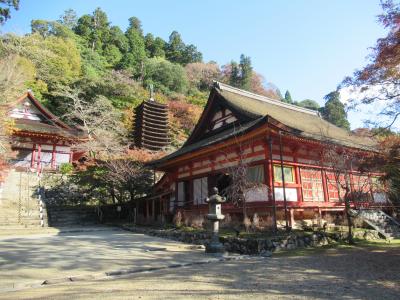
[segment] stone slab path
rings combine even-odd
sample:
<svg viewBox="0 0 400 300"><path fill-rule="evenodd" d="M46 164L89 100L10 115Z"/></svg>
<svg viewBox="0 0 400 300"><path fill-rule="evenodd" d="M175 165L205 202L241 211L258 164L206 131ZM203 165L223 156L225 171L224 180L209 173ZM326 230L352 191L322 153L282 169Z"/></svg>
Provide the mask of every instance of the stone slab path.
<svg viewBox="0 0 400 300"><path fill-rule="evenodd" d="M174 299L302 299L399 299L400 291L400 247L361 247L342 249L322 249L305 255L291 256L276 255L271 258L250 257L245 259L220 261L216 260L211 263L200 263L210 261L201 250L193 249L188 245L122 231L103 230L95 232L65 233L49 236L0 239L0 282L3 288L0 292L0 299ZM54 280L47 285L25 286L21 289L6 291L5 287L14 282L25 283L48 278ZM104 276L90 278L89 274L97 274L115 270L135 270L147 270L149 271L122 275ZM53 279L80 274L80 280L66 282ZM177 267L160 269L163 266L169 266L174 262ZM186 263L191 265L181 267Z"/></svg>
<svg viewBox="0 0 400 300"><path fill-rule="evenodd" d="M110 228L94 228L90 230L81 231L77 229L69 231L63 231L11 237L4 236L0 237L0 293L32 286L40 286L44 282L49 284L77 280L84 280L105 277L106 273L117 274L127 272L135 272L150 269L157 269L173 265L179 265L191 263L207 262L210 258L205 255L204 251L193 246L167 240Z"/></svg>

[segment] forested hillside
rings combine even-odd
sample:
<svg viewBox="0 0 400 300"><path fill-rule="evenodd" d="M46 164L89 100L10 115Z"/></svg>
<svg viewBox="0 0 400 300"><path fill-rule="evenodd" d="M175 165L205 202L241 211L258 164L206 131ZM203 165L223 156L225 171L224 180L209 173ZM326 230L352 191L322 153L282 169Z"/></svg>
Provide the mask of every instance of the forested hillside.
<svg viewBox="0 0 400 300"><path fill-rule="evenodd" d="M154 86L157 101L168 102L170 107L173 139L173 145L178 146L185 140L200 114L208 96L209 86L214 78L246 89L278 99L277 93L273 90L266 90L263 86L263 78L252 69L250 58L242 55L239 63L233 61L221 67L214 62L204 62L201 53L195 45L185 43L177 31L171 32L168 42L150 33L144 33L139 19L135 17L129 18L129 26L125 31L110 23L105 12L98 8L90 15L77 16L73 10L66 11L57 21L39 20L32 20L31 25L32 32L24 36L10 34L2 35L0 47L1 63L5 78L3 83L8 91L7 101L11 101L27 89L31 89L36 97L58 115L68 120L72 109L71 94L79 95L85 101L85 105L94 105L97 100L104 97L123 118L129 131L132 109L149 96L148 91L150 85Z"/></svg>

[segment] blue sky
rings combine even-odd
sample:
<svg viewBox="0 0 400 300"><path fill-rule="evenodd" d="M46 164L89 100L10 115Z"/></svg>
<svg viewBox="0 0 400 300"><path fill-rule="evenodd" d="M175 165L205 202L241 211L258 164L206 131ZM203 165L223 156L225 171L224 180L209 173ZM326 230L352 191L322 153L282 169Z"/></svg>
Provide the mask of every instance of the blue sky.
<svg viewBox="0 0 400 300"><path fill-rule="evenodd" d="M30 31L30 20L35 19L56 20L67 8L72 8L80 15L90 13L97 7L101 7L107 14L111 23L125 29L131 16L136 16L142 21L144 32L150 32L167 40L170 33L175 29L181 34L185 42L195 44L203 54L205 61L213 60L223 65L233 59L238 60L241 53L251 57L254 69L265 76L266 80L278 86L283 94L288 88L294 100L313 99L323 105L323 96L335 89L344 77L366 64L366 57L371 51L367 48L373 46L378 38L385 36L385 30L376 21L376 17L381 11L378 0L250 0L246 1L234 0L208 0L198 1L170 0L166 1L160 0L135 1L123 0L74 0L21 0L19 11L12 13L12 17L1 30L5 32L11 31L22 34ZM361 118L352 113L351 118L353 127L359 126Z"/></svg>

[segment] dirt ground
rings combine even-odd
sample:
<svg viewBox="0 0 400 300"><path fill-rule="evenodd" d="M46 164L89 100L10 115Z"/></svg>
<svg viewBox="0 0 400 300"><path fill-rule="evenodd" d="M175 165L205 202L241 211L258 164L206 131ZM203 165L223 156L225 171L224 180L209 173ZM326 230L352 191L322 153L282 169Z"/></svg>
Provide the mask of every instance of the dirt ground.
<svg viewBox="0 0 400 300"><path fill-rule="evenodd" d="M370 299L400 299L400 246L389 247L360 247L340 249L322 249L314 251L298 252L293 255L277 255L271 258L254 258L183 267L122 276L101 280L76 282L65 284L56 284L33 289L27 289L0 295L0 299L186 299Z"/></svg>

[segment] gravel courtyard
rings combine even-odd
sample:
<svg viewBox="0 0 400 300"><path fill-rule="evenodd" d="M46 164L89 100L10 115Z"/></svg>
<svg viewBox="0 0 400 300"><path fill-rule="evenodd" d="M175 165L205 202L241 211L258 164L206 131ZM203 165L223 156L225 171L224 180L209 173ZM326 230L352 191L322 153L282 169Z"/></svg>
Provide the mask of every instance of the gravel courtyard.
<svg viewBox="0 0 400 300"><path fill-rule="evenodd" d="M359 247L344 249L330 249L307 252L297 256L279 255L264 259L254 257L246 259L193 265L104 278L98 278L66 283L58 283L37 287L0 293L0 299L189 299L295 299L398 299L400 294L400 246L388 247ZM54 240L43 255L43 262L26 258L24 263L5 264L3 260L4 249L4 240L0 240L1 258L1 283L9 276L15 277L18 272L23 277L25 268L31 268L30 275L35 268L47 267L54 271L47 273L59 276L67 273L64 268L69 267L71 273L76 267L88 273L97 272L99 267L106 269L118 269L143 260L147 266L158 264L167 264L169 260L182 261L201 261L204 257L200 250L192 250L186 245L134 234L118 232L87 233L75 238L67 237ZM167 247L168 251L151 251L140 254L148 246L155 247ZM29 250L25 252L20 249L12 259L22 258L22 253L33 255ZM52 252L62 249L62 253L58 253L55 260L46 259ZM91 254L87 254L77 246L82 242ZM27 241L22 245L15 245L16 248L30 248ZM105 258L104 251L116 257ZM39 251L41 247L31 246L35 251ZM64 256L70 263L62 262ZM10 245L6 251L13 251ZM75 241L70 246L68 240ZM130 252L131 246L133 250L136 254ZM29 243L34 245L34 239Z"/></svg>

